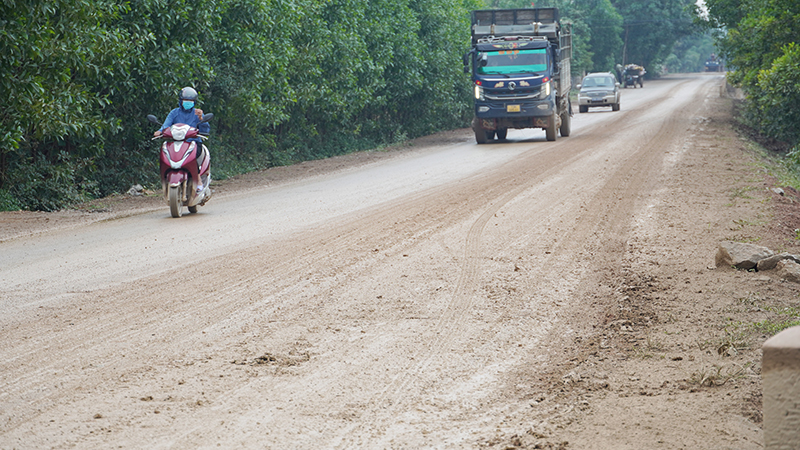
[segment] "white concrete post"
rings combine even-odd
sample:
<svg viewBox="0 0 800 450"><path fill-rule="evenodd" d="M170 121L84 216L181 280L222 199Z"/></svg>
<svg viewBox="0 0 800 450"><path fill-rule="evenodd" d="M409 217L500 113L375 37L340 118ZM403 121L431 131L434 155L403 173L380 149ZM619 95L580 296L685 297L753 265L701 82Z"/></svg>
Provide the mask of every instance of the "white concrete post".
<svg viewBox="0 0 800 450"><path fill-rule="evenodd" d="M763 345L762 376L763 382L763 407L765 450L800 450L800 325L785 330L766 341Z"/></svg>

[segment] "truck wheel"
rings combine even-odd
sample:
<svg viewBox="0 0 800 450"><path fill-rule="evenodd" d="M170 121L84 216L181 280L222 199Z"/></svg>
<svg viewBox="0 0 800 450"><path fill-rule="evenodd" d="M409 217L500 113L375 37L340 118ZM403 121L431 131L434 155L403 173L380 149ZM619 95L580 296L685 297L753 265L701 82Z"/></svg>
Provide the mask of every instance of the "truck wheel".
<svg viewBox="0 0 800 450"><path fill-rule="evenodd" d="M486 130L484 130L481 126L476 124L473 121L472 127L472 131L476 132L475 133L475 141L479 144L485 144L487 139L486 138Z"/></svg>
<svg viewBox="0 0 800 450"><path fill-rule="evenodd" d="M476 142L479 144L484 144L491 140L493 140L495 135L495 130L486 130L480 129L475 131Z"/></svg>
<svg viewBox="0 0 800 450"><path fill-rule="evenodd" d="M557 137L557 133L556 120L557 117L555 113L553 113L550 118L549 126L545 129L546 135L546 141L555 141Z"/></svg>
<svg viewBox="0 0 800 450"><path fill-rule="evenodd" d="M620 103L617 103L612 105L612 111L619 111L620 109Z"/></svg>
<svg viewBox="0 0 800 450"><path fill-rule="evenodd" d="M579 111L580 113L584 113L588 112L588 106L583 105L579 105Z"/></svg>
<svg viewBox="0 0 800 450"><path fill-rule="evenodd" d="M507 128L502 128L495 131L498 140L505 140L507 136Z"/></svg>
<svg viewBox="0 0 800 450"><path fill-rule="evenodd" d="M559 130L562 137L568 137L571 132L571 119L569 111L564 111L561 116L561 125Z"/></svg>

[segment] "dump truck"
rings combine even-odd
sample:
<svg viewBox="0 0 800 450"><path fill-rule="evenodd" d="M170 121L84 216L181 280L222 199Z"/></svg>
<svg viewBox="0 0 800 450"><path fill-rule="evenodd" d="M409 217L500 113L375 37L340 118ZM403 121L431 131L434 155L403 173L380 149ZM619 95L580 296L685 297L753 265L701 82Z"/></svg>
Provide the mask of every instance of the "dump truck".
<svg viewBox="0 0 800 450"><path fill-rule="evenodd" d="M477 143L482 144L497 139L506 139L508 129L540 128L544 130L547 141L555 141L559 132L564 137L569 136L572 112L569 97L571 85L570 70L572 31L570 22L560 22L558 8L527 8L517 9L476 10L471 12L471 49L463 56L465 73L471 74L474 91L474 117L472 125Z"/></svg>

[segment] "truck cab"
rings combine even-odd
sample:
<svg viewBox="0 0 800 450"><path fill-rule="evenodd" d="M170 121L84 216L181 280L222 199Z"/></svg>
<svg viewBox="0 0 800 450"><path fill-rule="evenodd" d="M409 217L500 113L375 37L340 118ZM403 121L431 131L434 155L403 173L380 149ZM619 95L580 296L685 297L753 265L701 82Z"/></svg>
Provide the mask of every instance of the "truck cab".
<svg viewBox="0 0 800 450"><path fill-rule="evenodd" d="M571 34L562 32L555 8L473 11L472 48L464 57L465 72L471 73L474 87L474 111L473 128L478 143L484 143L495 138L505 139L508 128L543 128L546 132L547 140L554 140L558 129L564 137L569 134L570 109L569 104L569 52L564 51L564 36L570 38L565 42L571 42Z"/></svg>

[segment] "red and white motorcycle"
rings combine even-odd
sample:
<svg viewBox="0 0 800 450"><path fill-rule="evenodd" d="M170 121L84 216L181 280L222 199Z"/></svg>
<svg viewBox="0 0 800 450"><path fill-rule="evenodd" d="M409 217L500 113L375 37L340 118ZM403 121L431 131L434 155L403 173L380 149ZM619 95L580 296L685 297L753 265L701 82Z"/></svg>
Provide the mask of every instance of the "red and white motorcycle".
<svg viewBox="0 0 800 450"><path fill-rule="evenodd" d="M193 138L207 139L208 137L201 134L198 129L186 124L177 123L171 126L163 131L162 135L152 138L167 140L161 145L160 160L160 171L164 197L169 206L172 217L181 217L183 205L187 207L190 213L196 213L198 207L203 205L211 198L210 181L210 155L205 145L198 146L198 142L186 140ZM148 121L160 126L161 122L153 115L147 115ZM204 114L201 124L207 122L213 118L213 114Z"/></svg>

